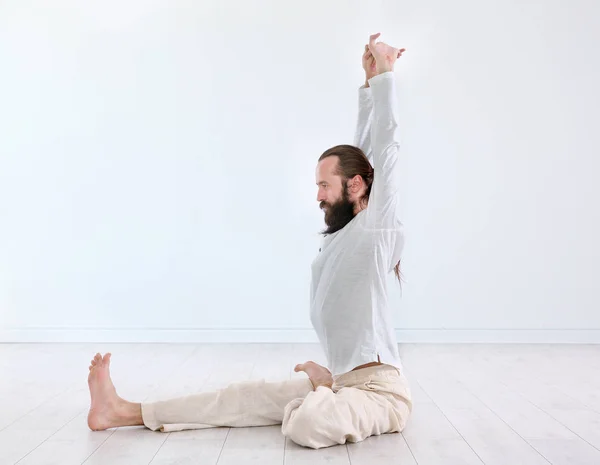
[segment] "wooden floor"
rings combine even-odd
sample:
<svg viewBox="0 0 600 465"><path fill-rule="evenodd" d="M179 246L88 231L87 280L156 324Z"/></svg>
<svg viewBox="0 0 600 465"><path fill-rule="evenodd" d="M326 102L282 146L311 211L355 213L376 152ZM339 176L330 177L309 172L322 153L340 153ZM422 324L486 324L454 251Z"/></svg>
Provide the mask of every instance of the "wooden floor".
<svg viewBox="0 0 600 465"><path fill-rule="evenodd" d="M164 434L138 427L91 433L85 424L89 400L86 381L89 361L95 352L112 351L112 373L119 395L133 401L153 400L227 386L230 382L264 378L271 381L306 375L292 372L294 364L310 359L324 363L318 345L306 344L183 345L73 344L0 344L0 464L47 464L158 465L173 464L266 465L277 464L382 465L389 464L450 465L490 464L507 465L600 465L600 345L401 345L400 349L414 396L414 412L404 433L373 437L361 443L316 450L301 448L283 437L279 427L222 428Z"/></svg>

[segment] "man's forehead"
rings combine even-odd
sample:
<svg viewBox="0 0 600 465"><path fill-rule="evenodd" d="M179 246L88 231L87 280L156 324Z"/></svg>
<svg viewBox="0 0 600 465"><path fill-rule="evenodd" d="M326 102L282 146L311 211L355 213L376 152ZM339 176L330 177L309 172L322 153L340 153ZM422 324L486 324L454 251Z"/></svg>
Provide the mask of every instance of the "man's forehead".
<svg viewBox="0 0 600 465"><path fill-rule="evenodd" d="M318 163L316 170L317 176L327 177L336 176L337 164L335 160L329 160L334 157L329 157Z"/></svg>

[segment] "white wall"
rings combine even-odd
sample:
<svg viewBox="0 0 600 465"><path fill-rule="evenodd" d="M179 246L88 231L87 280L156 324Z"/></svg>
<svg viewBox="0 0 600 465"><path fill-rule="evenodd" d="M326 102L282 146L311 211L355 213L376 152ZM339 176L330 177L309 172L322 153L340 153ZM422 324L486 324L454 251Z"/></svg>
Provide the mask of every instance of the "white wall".
<svg viewBox="0 0 600 465"><path fill-rule="evenodd" d="M406 278L402 299L396 288L392 295L401 340L600 340L599 262L600 78L599 32L594 27L600 8L594 0L538 2L395 2L238 0L101 2L14 0L0 3L0 341L49 340L314 340L308 316L309 266L317 251L322 218L315 197L314 170L318 156L332 145L351 142L356 110L356 89L363 81L360 58L368 33L382 31L382 39L408 49L397 66L404 143L403 212L407 235L403 272Z"/></svg>

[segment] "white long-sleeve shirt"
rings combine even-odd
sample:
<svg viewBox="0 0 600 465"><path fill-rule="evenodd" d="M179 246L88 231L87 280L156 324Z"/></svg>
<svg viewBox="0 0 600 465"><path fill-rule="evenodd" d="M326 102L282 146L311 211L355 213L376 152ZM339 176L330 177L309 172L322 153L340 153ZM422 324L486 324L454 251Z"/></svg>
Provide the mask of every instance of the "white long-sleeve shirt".
<svg viewBox="0 0 600 465"><path fill-rule="evenodd" d="M401 256L404 242L403 225L397 216L399 152L397 102L394 73L388 71L369 80L370 88L360 87L358 120L354 142L368 157L374 168L374 179L367 207L356 215L344 228L323 238L319 253L312 263L311 306L311 321L326 355L329 369L335 377L361 365L379 361L402 369L395 335L392 310L388 305L387 286L387 275L393 271Z"/></svg>

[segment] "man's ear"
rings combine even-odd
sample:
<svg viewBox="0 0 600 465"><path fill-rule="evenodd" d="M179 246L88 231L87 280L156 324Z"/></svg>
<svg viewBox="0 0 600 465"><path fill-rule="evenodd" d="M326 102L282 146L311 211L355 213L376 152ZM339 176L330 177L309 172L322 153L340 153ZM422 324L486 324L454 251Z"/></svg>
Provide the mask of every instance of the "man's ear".
<svg viewBox="0 0 600 465"><path fill-rule="evenodd" d="M351 190L355 192L359 191L362 184L362 179L360 175L355 175L350 181L350 186Z"/></svg>

